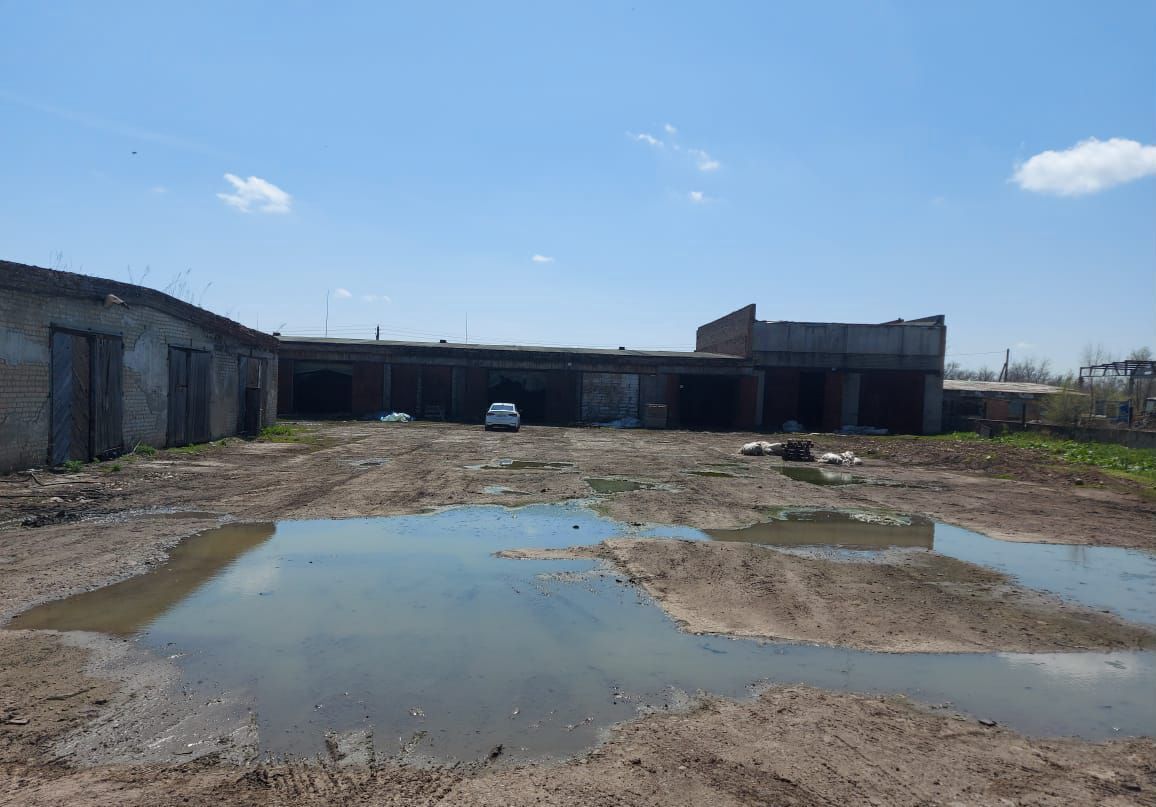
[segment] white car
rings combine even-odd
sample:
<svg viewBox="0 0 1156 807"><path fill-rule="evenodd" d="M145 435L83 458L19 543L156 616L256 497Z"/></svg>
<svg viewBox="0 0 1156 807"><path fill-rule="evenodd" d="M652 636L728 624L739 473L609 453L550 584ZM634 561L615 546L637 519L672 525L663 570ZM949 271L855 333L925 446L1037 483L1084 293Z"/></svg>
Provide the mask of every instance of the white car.
<svg viewBox="0 0 1156 807"><path fill-rule="evenodd" d="M509 403L492 403L485 417L485 427L486 431L498 428L507 428L517 432L520 428L521 417L515 404Z"/></svg>

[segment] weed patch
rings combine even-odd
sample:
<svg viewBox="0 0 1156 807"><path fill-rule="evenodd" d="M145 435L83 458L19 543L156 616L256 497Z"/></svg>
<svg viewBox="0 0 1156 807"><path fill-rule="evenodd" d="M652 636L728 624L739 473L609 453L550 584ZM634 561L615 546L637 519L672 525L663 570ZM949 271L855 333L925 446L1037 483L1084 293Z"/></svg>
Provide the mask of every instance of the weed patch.
<svg viewBox="0 0 1156 807"><path fill-rule="evenodd" d="M275 423L262 429L257 438L261 442L296 443L312 442L314 438L309 432L301 427L286 423Z"/></svg>
<svg viewBox="0 0 1156 807"><path fill-rule="evenodd" d="M1060 439L1031 433L1015 433L999 437L994 440L1002 444L1046 452L1067 463L1089 466L1149 483L1156 483L1156 450L1128 448L1120 445L1096 442L1084 442Z"/></svg>

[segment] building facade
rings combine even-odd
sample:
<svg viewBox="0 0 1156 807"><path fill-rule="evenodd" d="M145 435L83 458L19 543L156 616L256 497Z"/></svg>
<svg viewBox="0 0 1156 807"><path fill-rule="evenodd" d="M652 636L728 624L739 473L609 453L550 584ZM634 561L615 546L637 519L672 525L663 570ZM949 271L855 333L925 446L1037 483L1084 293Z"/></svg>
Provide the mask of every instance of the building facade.
<svg viewBox="0 0 1156 807"><path fill-rule="evenodd" d="M198 442L258 430L276 417L276 339L157 291L116 281L0 261L0 471L114 456L142 444L159 447Z"/></svg>
<svg viewBox="0 0 1156 807"><path fill-rule="evenodd" d="M755 305L749 305L697 329L696 349L739 356L748 361L757 380L757 426L775 432L792 420L808 431L830 431L846 426L882 427L896 433L937 433L941 429L943 373L946 333L944 316L870 324L821 323L757 320Z"/></svg>
<svg viewBox="0 0 1156 807"><path fill-rule="evenodd" d="M943 316L870 325L757 321L753 304L698 328L696 351L605 350L289 337L281 337L278 407L282 415L362 415L393 410L424 417L480 422L489 402L517 402L527 423L598 423L659 413L659 422L671 428L779 430L790 420L811 431L834 430L846 425L886 428L893 432L930 433L940 431L945 330Z"/></svg>
<svg viewBox="0 0 1156 807"><path fill-rule="evenodd" d="M393 410L427 418L480 422L490 402L516 402L526 423L566 424L607 422L624 418L643 418L649 407L663 407L666 426L675 427L754 428L754 410L742 408L738 394L720 395L718 389L735 393L744 385L753 390L753 371L737 357L696 352L662 352L434 343L282 337L279 349L279 411L283 414L361 416Z"/></svg>

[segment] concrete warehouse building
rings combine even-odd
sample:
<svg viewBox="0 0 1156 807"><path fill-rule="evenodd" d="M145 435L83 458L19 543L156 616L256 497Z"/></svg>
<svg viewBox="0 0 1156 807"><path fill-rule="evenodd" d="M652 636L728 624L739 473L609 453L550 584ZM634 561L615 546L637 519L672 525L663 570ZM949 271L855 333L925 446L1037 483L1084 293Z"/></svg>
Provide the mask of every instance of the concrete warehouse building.
<svg viewBox="0 0 1156 807"><path fill-rule="evenodd" d="M135 285L0 260L0 472L27 467L114 456L142 443L159 447L206 441L241 432L254 432L273 420L276 410L276 339L163 293Z"/></svg>
<svg viewBox="0 0 1156 807"><path fill-rule="evenodd" d="M787 420L796 420L809 430L836 429L844 425L870 425L898 432L932 433L940 430L945 329L943 316L871 325L756 321L754 304L698 328L696 351L607 350L290 337L280 337L278 407L281 414L358 416L392 409L420 416L479 422L491 401L517 402L527 423L603 422L625 417L659 417L651 424L679 428L779 430Z"/></svg>

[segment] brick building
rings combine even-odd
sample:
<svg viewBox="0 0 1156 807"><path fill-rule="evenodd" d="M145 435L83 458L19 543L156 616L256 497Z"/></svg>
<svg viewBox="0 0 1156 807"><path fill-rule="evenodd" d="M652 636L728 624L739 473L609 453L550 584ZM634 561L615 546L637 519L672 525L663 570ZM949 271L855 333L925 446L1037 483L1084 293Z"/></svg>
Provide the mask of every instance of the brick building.
<svg viewBox="0 0 1156 807"><path fill-rule="evenodd" d="M752 368L736 357L702 352L615 350L289 337L280 338L278 410L283 414L317 415L346 414L357 416L393 409L418 416L480 422L489 403L497 401L517 403L527 423L559 424L607 421L625 417L642 417L648 403L665 407L667 425L675 427L753 428L755 411L744 407L735 392L744 384L753 390Z"/></svg>
<svg viewBox="0 0 1156 807"><path fill-rule="evenodd" d="M941 427L944 355L946 343L946 327L943 315L873 324L823 323L757 320L753 303L697 329L696 350L739 356L748 361L758 381L756 408L760 427L774 431L792 419L809 431L830 431L845 425L880 427L899 433L938 433Z"/></svg>
<svg viewBox="0 0 1156 807"><path fill-rule="evenodd" d="M517 402L527 423L601 422L644 415L658 406L671 428L753 429L778 430L791 419L809 430L833 430L845 425L879 426L896 432L933 433L940 430L945 329L943 316L873 325L757 321L753 304L698 328L696 351L606 350L290 337L281 337L278 407L281 414L365 414L393 409L421 416L479 422L489 402Z"/></svg>
<svg viewBox="0 0 1156 807"><path fill-rule="evenodd" d="M273 420L276 409L276 339L157 291L110 280L0 261L0 471L117 455L141 443L158 447L205 441L259 428Z"/></svg>

